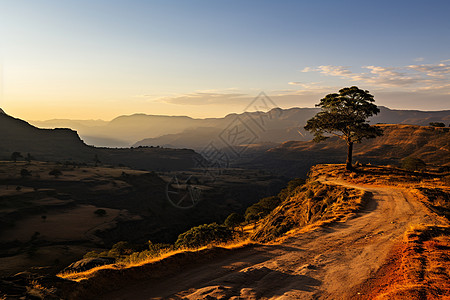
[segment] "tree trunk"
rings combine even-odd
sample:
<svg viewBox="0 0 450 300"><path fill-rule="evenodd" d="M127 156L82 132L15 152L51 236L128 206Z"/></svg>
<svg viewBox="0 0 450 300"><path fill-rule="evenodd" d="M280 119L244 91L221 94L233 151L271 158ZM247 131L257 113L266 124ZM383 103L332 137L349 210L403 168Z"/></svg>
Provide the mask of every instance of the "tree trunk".
<svg viewBox="0 0 450 300"><path fill-rule="evenodd" d="M348 141L347 143L348 145L348 150L346 164L346 169L348 170L352 170L352 156L353 146L353 142Z"/></svg>

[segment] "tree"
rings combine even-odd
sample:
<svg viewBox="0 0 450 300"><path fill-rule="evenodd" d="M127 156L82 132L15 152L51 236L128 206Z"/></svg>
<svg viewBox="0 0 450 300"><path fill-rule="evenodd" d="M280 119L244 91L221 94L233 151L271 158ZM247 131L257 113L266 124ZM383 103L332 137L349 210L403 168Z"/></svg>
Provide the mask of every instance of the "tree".
<svg viewBox="0 0 450 300"><path fill-rule="evenodd" d="M316 106L323 109L307 122L305 129L314 134L314 141L318 142L327 138L332 134L346 141L348 148L346 167L350 171L352 168L352 152L354 143L360 143L363 138L373 138L382 135L382 130L378 127L372 126L368 124L367 119L372 116L377 114L379 110L377 106L373 104L374 100L372 95L366 90L362 90L355 86L348 88L343 88L338 93L329 94L322 99Z"/></svg>
<svg viewBox="0 0 450 300"><path fill-rule="evenodd" d="M11 159L12 161L17 162L17 159L23 157L20 152L13 152L11 155Z"/></svg>

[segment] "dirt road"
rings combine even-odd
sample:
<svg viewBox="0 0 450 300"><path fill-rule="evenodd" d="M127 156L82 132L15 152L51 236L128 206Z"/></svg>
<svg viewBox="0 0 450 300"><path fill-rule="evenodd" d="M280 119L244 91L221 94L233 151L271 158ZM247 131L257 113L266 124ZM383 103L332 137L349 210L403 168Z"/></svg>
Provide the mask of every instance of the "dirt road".
<svg viewBox="0 0 450 300"><path fill-rule="evenodd" d="M170 276L133 283L123 289L104 295L104 299L264 299L346 299L358 293L354 287L371 277L384 262L394 244L402 239L403 234L410 224L437 222L426 208L404 189L398 189L390 187L365 187L350 185L343 182L329 181L328 184L339 184L367 190L374 195L366 207L356 218L325 228L320 228L302 235L292 236L279 245L265 245L235 250L224 256L206 263L190 265L184 270ZM361 298L364 298L364 291L361 291Z"/></svg>

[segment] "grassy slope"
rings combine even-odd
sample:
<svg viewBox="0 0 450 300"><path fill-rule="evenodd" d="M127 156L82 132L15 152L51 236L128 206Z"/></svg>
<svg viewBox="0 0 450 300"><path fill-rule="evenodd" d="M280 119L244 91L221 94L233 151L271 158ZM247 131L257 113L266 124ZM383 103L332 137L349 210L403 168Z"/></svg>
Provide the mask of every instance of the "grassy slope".
<svg viewBox="0 0 450 300"><path fill-rule="evenodd" d="M286 200L262 221L262 223L252 235L252 239L262 242L267 242L279 237L293 229L298 229L308 225L322 225L336 221L344 221L362 207L366 198L370 196L369 194L360 190L325 184L312 180L306 184L297 188L294 195Z"/></svg>

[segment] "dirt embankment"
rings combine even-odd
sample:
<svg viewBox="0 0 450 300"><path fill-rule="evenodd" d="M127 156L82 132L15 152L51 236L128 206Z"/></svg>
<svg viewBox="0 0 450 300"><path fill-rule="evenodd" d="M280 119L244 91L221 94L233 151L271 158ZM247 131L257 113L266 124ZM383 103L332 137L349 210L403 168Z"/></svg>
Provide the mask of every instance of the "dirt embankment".
<svg viewBox="0 0 450 300"><path fill-rule="evenodd" d="M435 214L419 201L416 195L405 188L400 187L353 184L334 178L321 178L322 182L333 186L360 189L372 194L365 207L352 218L313 229L307 232L290 232L279 244L253 245L234 250L211 249L195 254L183 254L155 263L135 269L115 270L105 270L81 284L72 295L73 299L175 299L372 299L378 297L387 300L391 294L402 300L415 295L420 299L438 299L449 295L450 291L445 277L449 270L448 237L445 233L449 222ZM424 223L433 225L440 230L423 230L419 233L410 232ZM383 270L388 270L398 280L390 283ZM409 292L395 292L395 288L409 286ZM436 284L433 288L426 287L429 282ZM414 235L423 237L414 242Z"/></svg>

